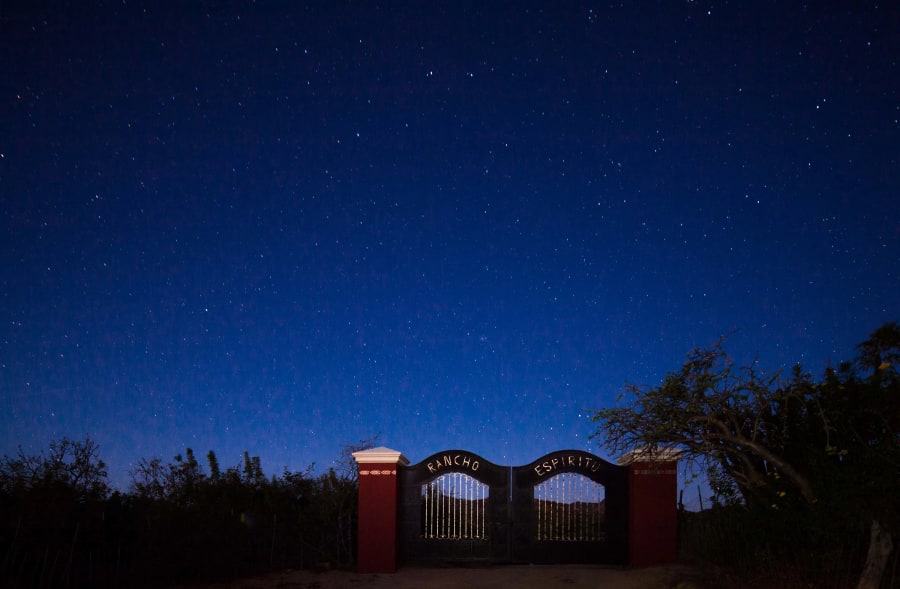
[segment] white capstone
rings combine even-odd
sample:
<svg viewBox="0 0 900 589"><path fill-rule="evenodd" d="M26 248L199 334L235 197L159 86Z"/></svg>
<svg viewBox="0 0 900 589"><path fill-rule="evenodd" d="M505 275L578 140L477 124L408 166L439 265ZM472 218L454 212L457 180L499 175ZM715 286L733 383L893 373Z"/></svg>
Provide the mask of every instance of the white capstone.
<svg viewBox="0 0 900 589"><path fill-rule="evenodd" d="M378 447L351 453L358 464L372 464L376 463L383 464L389 463L394 464L400 464L404 466L408 465L409 461L401 452L385 447Z"/></svg>
<svg viewBox="0 0 900 589"><path fill-rule="evenodd" d="M648 462L655 463L676 462L683 452L677 449L665 447L659 447L655 448L647 447L640 447L626 453L617 459L618 464L624 466L637 462Z"/></svg>

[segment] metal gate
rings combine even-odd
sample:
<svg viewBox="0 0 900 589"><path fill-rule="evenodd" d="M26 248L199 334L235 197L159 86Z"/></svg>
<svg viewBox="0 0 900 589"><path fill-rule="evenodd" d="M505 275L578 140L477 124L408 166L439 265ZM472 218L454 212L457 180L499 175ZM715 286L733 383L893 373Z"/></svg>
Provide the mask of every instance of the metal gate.
<svg viewBox="0 0 900 589"><path fill-rule="evenodd" d="M488 562L625 564L627 551L626 470L587 452L572 450L551 453L527 465L516 467L499 466L469 451L452 450L434 454L420 463L400 469L400 556L403 562Z"/></svg>

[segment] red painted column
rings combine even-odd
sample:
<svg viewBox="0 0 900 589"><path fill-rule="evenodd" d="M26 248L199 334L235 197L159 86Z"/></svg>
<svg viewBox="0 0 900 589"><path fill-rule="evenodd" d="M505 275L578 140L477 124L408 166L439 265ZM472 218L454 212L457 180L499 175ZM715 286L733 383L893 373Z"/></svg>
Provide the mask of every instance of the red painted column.
<svg viewBox="0 0 900 589"><path fill-rule="evenodd" d="M405 466L410 462L401 452L382 447L352 453L358 465L359 477L359 499L357 572L362 573L393 573L397 571L398 537L398 517L399 488L397 471L398 465Z"/></svg>
<svg viewBox="0 0 900 589"><path fill-rule="evenodd" d="M677 452L669 450L658 450L651 455L645 449L627 453L618 462L628 467L628 545L628 565L636 567L671 563L677 561Z"/></svg>

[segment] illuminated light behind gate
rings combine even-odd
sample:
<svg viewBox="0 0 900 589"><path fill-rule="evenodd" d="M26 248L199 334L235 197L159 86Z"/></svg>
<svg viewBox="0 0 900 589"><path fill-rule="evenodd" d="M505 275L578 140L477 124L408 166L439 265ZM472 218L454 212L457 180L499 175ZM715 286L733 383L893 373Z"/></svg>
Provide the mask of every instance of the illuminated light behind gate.
<svg viewBox="0 0 900 589"><path fill-rule="evenodd" d="M425 539L466 540L472 539L483 540L488 538L486 520L489 487L468 475L458 472L452 472L443 475L422 486L422 500L423 504L422 533Z"/></svg>
<svg viewBox="0 0 900 589"><path fill-rule="evenodd" d="M560 473L534 487L534 504L536 523L536 536L537 540L560 541L602 541L604 537L603 531L605 490L603 486L582 475L575 473Z"/></svg>

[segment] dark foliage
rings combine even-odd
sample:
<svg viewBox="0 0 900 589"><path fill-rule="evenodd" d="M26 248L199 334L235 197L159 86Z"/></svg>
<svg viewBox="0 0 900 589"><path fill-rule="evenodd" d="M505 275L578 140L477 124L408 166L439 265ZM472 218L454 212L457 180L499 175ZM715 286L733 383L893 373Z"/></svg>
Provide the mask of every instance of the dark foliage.
<svg viewBox="0 0 900 589"><path fill-rule="evenodd" d="M625 405L594 412L608 447L614 451L660 446L681 449L684 458L705 467L717 507L701 514L683 514L682 547L687 556L728 567L767 586L789 586L789 577L804 586L877 588L897 586L897 539L900 534L900 415L900 326L894 321L876 330L859 346L857 359L826 370L818 381L798 367L786 380L776 373L765 373L755 365L737 369L719 344L710 349L692 351L682 368L667 375L660 386L648 389L633 387Z"/></svg>
<svg viewBox="0 0 900 589"><path fill-rule="evenodd" d="M133 486L127 494L109 491L104 463L98 458L94 441L77 442L65 439L51 444L48 455L3 457L0 472L0 587L154 587L177 583L222 580L292 568L323 566L346 568L354 566L357 498L356 470L349 453L367 446L368 442L347 448L337 468L316 476L311 472L284 472L267 479L258 458L245 453L243 463L222 471L213 452L208 453L209 474L205 473L190 449L167 464L156 458L141 461L133 474Z"/></svg>

